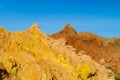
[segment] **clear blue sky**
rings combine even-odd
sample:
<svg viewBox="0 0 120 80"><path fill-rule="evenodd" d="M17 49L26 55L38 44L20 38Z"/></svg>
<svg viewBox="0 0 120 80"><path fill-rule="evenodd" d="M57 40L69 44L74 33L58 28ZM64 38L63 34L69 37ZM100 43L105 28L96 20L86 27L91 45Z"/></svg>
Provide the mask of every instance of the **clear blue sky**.
<svg viewBox="0 0 120 80"><path fill-rule="evenodd" d="M120 0L0 0L0 25L10 31L18 31L24 30L28 28L34 23L38 23L42 31L43 31L46 33L53 33L58 31L62 29L68 23L70 23L78 32L85 31L89 31L103 36L112 37L120 36Z"/></svg>

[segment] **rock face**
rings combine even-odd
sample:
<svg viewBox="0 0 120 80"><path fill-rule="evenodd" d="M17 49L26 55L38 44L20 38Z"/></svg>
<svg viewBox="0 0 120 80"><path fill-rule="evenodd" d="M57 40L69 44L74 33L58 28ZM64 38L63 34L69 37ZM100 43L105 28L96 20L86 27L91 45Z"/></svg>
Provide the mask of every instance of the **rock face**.
<svg viewBox="0 0 120 80"><path fill-rule="evenodd" d="M66 41L62 39L60 39L56 40L48 36L40 30L37 24L34 24L32 27L25 31L21 32L9 32L6 30L2 28L0 28L0 80L115 80L113 72L105 67L103 64L100 64L93 60L88 55L84 54L84 50L82 53L82 51L77 54L76 53L76 49L71 46L65 45ZM77 32L72 28L68 26L68 27L64 28L69 31L65 31L67 32L71 31L71 34L75 33L75 36Z"/></svg>
<svg viewBox="0 0 120 80"><path fill-rule="evenodd" d="M83 52L88 55L90 55L91 58L98 62L100 62L104 60L106 63L105 65L108 67L112 68L114 70L118 72L116 73L120 73L120 38L107 38L95 35L95 34L88 32L82 32L78 33L75 31L76 30L72 28L70 24L66 25L64 29L54 34L48 35L55 39L65 39L66 41L66 45L70 45L74 47L75 48L77 53L82 52Z"/></svg>

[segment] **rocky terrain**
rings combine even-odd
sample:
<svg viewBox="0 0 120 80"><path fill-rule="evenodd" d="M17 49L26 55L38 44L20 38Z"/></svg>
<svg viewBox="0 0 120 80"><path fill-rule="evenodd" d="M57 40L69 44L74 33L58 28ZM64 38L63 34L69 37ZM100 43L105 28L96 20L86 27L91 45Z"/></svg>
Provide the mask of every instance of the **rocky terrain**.
<svg viewBox="0 0 120 80"><path fill-rule="evenodd" d="M119 47L118 49L119 44L116 44L120 41L117 39L111 39L110 42L104 42L104 40L110 40L106 38L101 38L93 34L89 34L88 32L78 33L72 28L68 25L61 31L55 34L49 36L42 32L39 28L37 24L33 24L27 31L10 32L3 28L0 28L0 80L115 80L115 76L114 72L110 69L105 67L107 66L105 65L110 65L111 67L119 70L119 62L120 58ZM100 64L99 60L101 60Z"/></svg>
<svg viewBox="0 0 120 80"><path fill-rule="evenodd" d="M66 40L66 43L64 44L68 45L73 46L76 50L77 55L79 52L83 52L88 55L93 59L99 63L104 62L104 65L109 68L113 70L116 73L120 74L120 38L107 38L100 36L98 36L92 33L88 32L79 32L81 33L76 32L76 31L73 27L72 28L70 24L67 24L64 28L64 29L56 33L49 35L51 37L55 39L62 39Z"/></svg>

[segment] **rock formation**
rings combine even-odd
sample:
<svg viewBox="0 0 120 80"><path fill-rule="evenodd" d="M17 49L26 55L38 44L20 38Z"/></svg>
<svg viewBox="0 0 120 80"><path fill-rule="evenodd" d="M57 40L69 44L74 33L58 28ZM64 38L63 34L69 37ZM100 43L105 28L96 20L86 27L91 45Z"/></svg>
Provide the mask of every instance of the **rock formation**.
<svg viewBox="0 0 120 80"><path fill-rule="evenodd" d="M64 44L66 43L69 44L69 43L67 40L61 39L56 40L48 36L40 30L37 24L33 24L32 27L25 31L21 32L10 32L2 28L0 28L0 80L115 80L115 78L113 72L105 67L104 64L100 64L93 60L90 56L85 54L84 51L80 51L77 49L78 54L76 54L76 49L69 45ZM79 35L76 31L68 25L69 26L65 28L66 34L67 37L67 33L74 34L73 38L76 34ZM72 35L68 36L68 37L72 37L70 36ZM63 38L65 38L64 35ZM109 44L112 45L114 44Z"/></svg>
<svg viewBox="0 0 120 80"><path fill-rule="evenodd" d="M73 27L72 28L70 24L67 24L64 29L56 33L48 35L51 37L55 39L62 39L66 40L66 43L64 44L72 46L76 49L76 53L83 52L88 55L93 59L99 63L103 62L106 64L103 64L107 67L112 69L115 73L119 73L120 75L120 38L107 38L95 35L95 34L88 32L82 32L78 33Z"/></svg>

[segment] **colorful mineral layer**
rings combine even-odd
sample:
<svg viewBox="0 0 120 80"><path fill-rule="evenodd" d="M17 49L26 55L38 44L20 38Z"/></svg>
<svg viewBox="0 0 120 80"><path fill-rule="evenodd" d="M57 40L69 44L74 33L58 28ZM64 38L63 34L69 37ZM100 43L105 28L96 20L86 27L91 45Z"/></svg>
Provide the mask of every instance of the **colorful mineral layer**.
<svg viewBox="0 0 120 80"><path fill-rule="evenodd" d="M5 29L1 27L0 30L0 80L115 80L115 79L117 75L116 74L120 73L120 43L120 38L106 38L99 36L96 35L92 33L86 32L77 33L75 29L73 28L68 24L64 29L59 32L54 34L48 35L42 32L37 24L33 24L28 30L15 32L10 32Z"/></svg>

